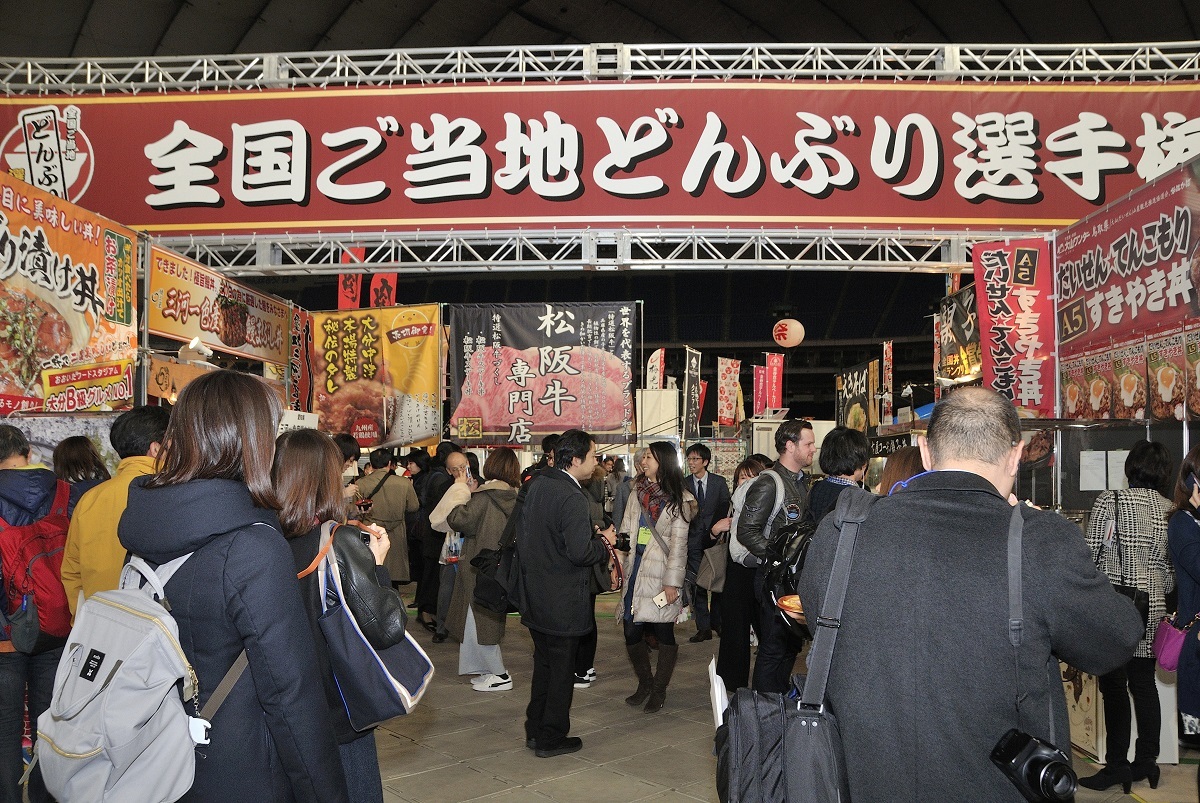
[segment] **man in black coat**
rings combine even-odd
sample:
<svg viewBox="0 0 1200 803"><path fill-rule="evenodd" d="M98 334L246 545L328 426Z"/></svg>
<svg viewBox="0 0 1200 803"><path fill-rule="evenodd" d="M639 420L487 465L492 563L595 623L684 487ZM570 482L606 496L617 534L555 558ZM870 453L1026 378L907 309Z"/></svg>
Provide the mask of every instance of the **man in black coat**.
<svg viewBox="0 0 1200 803"><path fill-rule="evenodd" d="M697 633L688 640L695 643L711 639L713 630L720 630L719 594L713 592L711 610L707 590L694 585L704 551L716 543L710 529L715 521L726 516L730 506L730 493L725 478L708 472L708 466L711 460L711 451L708 446L699 443L690 445L686 451L686 461L690 475L684 480L685 487L697 500L698 512L689 524L687 577L692 586Z"/></svg>
<svg viewBox="0 0 1200 803"><path fill-rule="evenodd" d="M545 468L530 482L517 525L517 549L521 621L530 631L535 647L530 701L526 714L526 746L536 750L537 757L549 757L578 751L582 745L580 738L568 736L570 725L569 715L573 694L575 661L580 639L593 628L590 588L591 566L605 560L609 553L593 534L588 501L579 484L590 477L596 465L594 439L583 430L569 430L562 435L554 449L554 468ZM615 543L615 528L611 527L600 534L611 544Z"/></svg>
<svg viewBox="0 0 1200 803"><path fill-rule="evenodd" d="M857 537L826 695L842 734L851 800L921 800L1022 801L1022 794L990 760L991 750L1009 729L1018 728L1069 752L1069 724L1058 660L1097 676L1128 662L1144 629L1132 601L1118 594L1092 562L1080 528L1055 513L1022 506L1022 638L1017 648L1009 641L1008 530L1016 499L1011 494L1023 447L1017 414L1010 401L988 389L968 388L955 391L935 408L920 447L927 472L909 480L906 487L874 504ZM798 590L810 625L822 607L838 539L837 510L823 520L811 543Z"/></svg>

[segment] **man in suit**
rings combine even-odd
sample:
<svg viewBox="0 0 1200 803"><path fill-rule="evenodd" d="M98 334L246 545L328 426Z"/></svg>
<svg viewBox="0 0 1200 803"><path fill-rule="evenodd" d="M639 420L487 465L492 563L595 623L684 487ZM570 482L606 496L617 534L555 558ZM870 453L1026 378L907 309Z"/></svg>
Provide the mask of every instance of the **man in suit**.
<svg viewBox="0 0 1200 803"><path fill-rule="evenodd" d="M692 644L712 639L713 630L720 631L719 594L712 594L711 609L707 590L694 585L704 550L716 543L711 532L713 523L728 514L730 503L730 493L725 478L708 472L707 468L711 460L711 451L705 444L696 443L686 449L686 461L690 474L685 480L685 487L698 501L698 512L689 525L687 578L692 584L697 633L689 639Z"/></svg>

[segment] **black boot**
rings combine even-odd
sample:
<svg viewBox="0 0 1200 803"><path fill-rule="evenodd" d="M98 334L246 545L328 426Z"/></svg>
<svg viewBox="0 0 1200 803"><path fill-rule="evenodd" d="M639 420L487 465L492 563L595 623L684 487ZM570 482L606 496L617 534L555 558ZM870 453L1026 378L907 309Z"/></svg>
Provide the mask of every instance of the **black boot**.
<svg viewBox="0 0 1200 803"><path fill-rule="evenodd" d="M659 711L665 703L665 693L671 679L676 664L678 652L678 645L668 645L660 643L658 660L653 679L653 687L645 706L644 711L650 713Z"/></svg>
<svg viewBox="0 0 1200 803"><path fill-rule="evenodd" d="M1154 760L1148 761L1135 760L1131 766L1132 782L1138 782L1144 779L1148 781L1150 788L1156 789L1158 785L1160 777L1160 768Z"/></svg>
<svg viewBox="0 0 1200 803"><path fill-rule="evenodd" d="M636 676L638 680L638 686L636 691L624 700L631 706L639 706L651 695L653 679L649 655L649 648L644 640L632 645L627 645L627 651Z"/></svg>
<svg viewBox="0 0 1200 803"><path fill-rule="evenodd" d="M1106 790L1120 784L1124 793L1129 794L1131 790L1133 779L1133 773L1129 764L1108 766L1091 776L1079 779L1079 785L1086 788L1096 790Z"/></svg>

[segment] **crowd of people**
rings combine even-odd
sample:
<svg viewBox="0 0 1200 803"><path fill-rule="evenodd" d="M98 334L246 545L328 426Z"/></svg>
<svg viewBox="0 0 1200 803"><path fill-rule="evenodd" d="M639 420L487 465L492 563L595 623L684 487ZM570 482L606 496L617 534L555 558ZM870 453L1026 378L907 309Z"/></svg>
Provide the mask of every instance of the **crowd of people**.
<svg viewBox="0 0 1200 803"><path fill-rule="evenodd" d="M597 684L596 568L619 562L626 580L615 606L630 665L626 703L652 714L664 708L683 640L697 644L716 639L716 673L729 691L789 692L803 644L763 585L782 528L806 521L815 529L797 589L809 628L816 632L839 536L842 495L862 494L871 450L863 433L838 426L820 442L820 481L811 480L818 445L809 421L785 421L774 435L775 456L749 455L727 478L712 472L709 447L657 441L635 451L629 473L619 458L598 456L595 438L579 429L547 436L539 460L523 472L513 450L493 449L484 461L448 440L429 452L375 449L359 474L360 448L352 438L303 429L275 436L281 412L278 398L254 377L218 370L189 383L172 409L141 406L116 417L109 438L121 462L112 478L87 438L67 438L54 450L53 469L30 463L30 442L17 426L0 425L0 519L9 526L35 523L66 493L69 527L60 576L71 611L95 592L115 588L130 553L156 566L192 554L167 583L180 644L198 676L202 704L244 649L252 682L237 682L216 717L188 799L380 801L383 795L372 731L356 731L347 718L318 621L323 607L316 577L304 571L323 555L323 522L356 523L365 538L330 542L343 578L373 592L383 619L428 629L434 643L456 642L464 693L511 691L516 681L503 653L509 617L476 603L476 557L514 545L514 602L533 643L525 723L526 746L544 759L583 749L569 721L574 691ZM1018 800L988 754L1010 726L1068 750L1069 738L1058 660L1100 677L1107 732L1106 765L1080 782L1097 790L1158 780L1159 711L1151 646L1161 616L1174 611L1184 623L1200 614L1200 446L1176 468L1164 446L1146 441L1132 447L1125 467L1130 489L1100 494L1085 532L1054 513L1018 504L1012 492L1023 445L1014 408L991 391L962 388L937 405L921 443L890 456L856 545L826 697L842 731L852 798ZM29 655L0 639L0 800L21 800L22 724L47 710L63 640ZM1200 733L1200 641L1191 637L1179 660L1179 707L1185 733ZM1024 588L1021 639L1011 640L1009 568L1013 527L1020 531L1018 565ZM723 582L715 592L699 575L714 546L725 559ZM1141 589L1151 600L1145 616L1115 587ZM29 779L28 800L51 800L36 770ZM1128 757L1132 720L1139 735Z"/></svg>

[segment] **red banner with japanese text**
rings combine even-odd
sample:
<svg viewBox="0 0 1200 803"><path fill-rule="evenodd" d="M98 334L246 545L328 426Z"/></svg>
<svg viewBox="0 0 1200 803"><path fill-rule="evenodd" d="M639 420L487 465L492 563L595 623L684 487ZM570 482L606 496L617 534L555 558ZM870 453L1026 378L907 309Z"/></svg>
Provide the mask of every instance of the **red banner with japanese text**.
<svg viewBox="0 0 1200 803"><path fill-rule="evenodd" d="M978 310L983 384L1009 398L1024 416L1050 418L1056 415L1054 300L1054 279L1048 243L1044 238L975 244L972 253Z"/></svg>
<svg viewBox="0 0 1200 803"><path fill-rule="evenodd" d="M377 273L372 276L369 290L370 306L376 307L394 306L396 302L397 273Z"/></svg>
<svg viewBox="0 0 1200 803"><path fill-rule="evenodd" d="M312 341L313 323L312 313L297 306L293 306L289 342L290 395L288 401L289 410L310 412L313 386L312 360L309 345Z"/></svg>
<svg viewBox="0 0 1200 803"><path fill-rule="evenodd" d="M67 412L120 408L133 403L132 362L137 346L135 281L137 268L137 245L135 232L4 173L0 173L0 417L16 411L50 411ZM41 153L40 139L33 131L24 142L33 152ZM58 159L39 168L52 173L63 163Z"/></svg>
<svg viewBox="0 0 1200 803"><path fill-rule="evenodd" d="M766 385L767 406L772 409L779 409L783 407L783 381L784 355L780 353L766 353Z"/></svg>
<svg viewBox="0 0 1200 803"><path fill-rule="evenodd" d="M362 282L363 275L359 273L339 273L337 289L338 309L343 310L358 309L362 306L361 302ZM340 256L340 264L346 264L361 263L365 258L365 248L356 247L343 250Z"/></svg>
<svg viewBox="0 0 1200 803"><path fill-rule="evenodd" d="M763 413L768 407L767 384L767 366L753 365L753 415L757 416Z"/></svg>
<svg viewBox="0 0 1200 803"><path fill-rule="evenodd" d="M1055 235L1058 296L1057 321L1061 358L1066 359L1097 348L1106 348L1136 336L1151 335L1175 327L1197 315L1200 268L1195 262L1200 244L1200 193L1196 180L1197 162L1193 162L1146 185Z"/></svg>
<svg viewBox="0 0 1200 803"><path fill-rule="evenodd" d="M577 84L466 84L301 90L118 94L61 98L11 95L0 99L0 165L61 196L155 234L192 234L586 226L705 227L827 227L1047 229L1065 226L1187 159L1187 141L1200 113L1200 88L1185 82L1134 85L756 81L600 81ZM59 171L31 170L34 150L66 165Z"/></svg>

